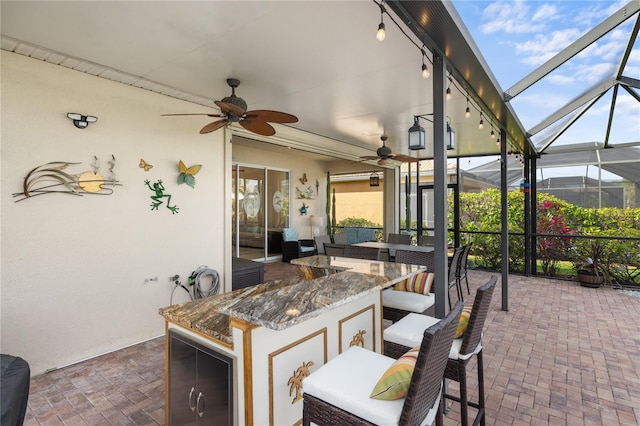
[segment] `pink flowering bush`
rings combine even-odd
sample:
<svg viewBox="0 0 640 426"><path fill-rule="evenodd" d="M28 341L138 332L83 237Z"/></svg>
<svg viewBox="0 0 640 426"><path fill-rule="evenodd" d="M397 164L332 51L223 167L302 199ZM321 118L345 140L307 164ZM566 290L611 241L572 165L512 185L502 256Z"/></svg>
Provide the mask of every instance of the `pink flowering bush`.
<svg viewBox="0 0 640 426"><path fill-rule="evenodd" d="M537 233L542 235L537 238L537 252L544 273L551 276L556 275L559 260L565 260L575 247L575 240L570 237L577 232L567 225L565 216L562 210L562 205L556 201L548 199L538 204L537 221ZM559 236L543 236L545 234L553 234Z"/></svg>

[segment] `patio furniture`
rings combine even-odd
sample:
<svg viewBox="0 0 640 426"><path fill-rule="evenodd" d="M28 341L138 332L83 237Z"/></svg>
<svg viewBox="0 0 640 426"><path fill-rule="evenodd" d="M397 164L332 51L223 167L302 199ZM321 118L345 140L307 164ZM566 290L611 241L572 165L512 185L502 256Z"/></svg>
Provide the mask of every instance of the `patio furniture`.
<svg viewBox="0 0 640 426"><path fill-rule="evenodd" d="M493 275L488 282L478 288L473 305L469 314L468 307L463 311L457 333L462 333L457 335L453 342L445 372L445 378L459 382L460 393L458 397L446 393L444 397L461 403L461 421L463 426L468 425L468 405L479 410L472 424L485 423L485 405L482 345L482 332L498 277ZM422 331L440 320L424 315L411 314L384 330L384 345L385 355L395 358L399 357L419 341ZM468 401L466 367L473 355L477 355L477 363L479 398L478 403ZM466 329L462 330L464 320L468 317ZM462 303L458 302L456 307Z"/></svg>
<svg viewBox="0 0 640 426"><path fill-rule="evenodd" d="M357 346L353 346L334 358L304 379L303 412L303 425L309 426L312 422L319 425L413 425L432 424L437 417L441 420L441 408L442 380L453 336L462 308L460 303L446 318L424 331L417 353L406 395L394 400L381 400L370 397L380 377L391 372L390 368L405 368L393 359ZM411 357L415 356L412 349Z"/></svg>
<svg viewBox="0 0 640 426"><path fill-rule="evenodd" d="M259 284L264 282L264 263L242 258L232 257L232 290L243 288Z"/></svg>
<svg viewBox="0 0 640 426"><path fill-rule="evenodd" d="M325 253L324 248L324 244L327 243L332 243L331 238L329 235L323 235L321 236L315 236L314 238L314 242L317 254L322 255L326 254Z"/></svg>
<svg viewBox="0 0 640 426"><path fill-rule="evenodd" d="M470 294L470 289L468 280L467 275L468 260L468 256L470 252L471 247L473 243L470 242L464 246L464 250L461 256L459 270L459 275L458 279L461 283L464 277L466 284L469 296Z"/></svg>
<svg viewBox="0 0 640 426"><path fill-rule="evenodd" d="M434 236L430 235L419 235L418 238L418 245L421 246L433 246L434 244Z"/></svg>
<svg viewBox="0 0 640 426"><path fill-rule="evenodd" d="M407 234L388 233L387 240L388 243L397 244L403 244L410 245L411 243L411 235Z"/></svg>
<svg viewBox="0 0 640 426"><path fill-rule="evenodd" d="M355 244L368 241L375 241L375 230L370 228L350 227L345 227L343 230L343 235L347 238L346 244ZM339 242L334 239L334 242ZM339 233L335 235L340 235Z"/></svg>
<svg viewBox="0 0 640 426"><path fill-rule="evenodd" d="M429 314L435 303L435 296L433 293L425 294L409 291L397 290L393 287L383 291L383 318L395 322L400 320L410 313L423 314ZM420 252L401 250L396 250L395 263L401 263L425 266L427 272L433 272L433 252Z"/></svg>
<svg viewBox="0 0 640 426"><path fill-rule="evenodd" d="M343 244L325 243L324 245L325 255L330 256L343 256L344 250L345 245Z"/></svg>
<svg viewBox="0 0 640 426"><path fill-rule="evenodd" d="M427 272L434 272L434 251L424 252L404 250L396 250L395 257L395 263L401 263L412 264L425 266Z"/></svg>
<svg viewBox="0 0 640 426"><path fill-rule="evenodd" d="M453 256L450 259L449 263L448 280L448 292L449 306L451 310L451 302L450 291L451 287L455 286L457 291L458 301L464 301L461 285L460 278L460 262L462 254L464 250L463 246L454 248Z"/></svg>
<svg viewBox="0 0 640 426"><path fill-rule="evenodd" d="M345 234L341 233L342 234L334 234L333 237L333 243L338 244L346 245L349 244L347 237Z"/></svg>
<svg viewBox="0 0 640 426"><path fill-rule="evenodd" d="M293 259L302 257L315 255L314 241L311 239L298 239L298 232L293 228L284 228L282 232L283 237L282 248L282 261L289 262Z"/></svg>
<svg viewBox="0 0 640 426"><path fill-rule="evenodd" d="M343 252L343 256L346 257L364 259L374 260L378 260L379 249L368 247L361 247L349 245L345 245Z"/></svg>
<svg viewBox="0 0 640 426"><path fill-rule="evenodd" d="M27 361L21 358L7 354L0 354L0 408L1 406L0 421L1 425L23 425L28 402L30 384L30 367Z"/></svg>

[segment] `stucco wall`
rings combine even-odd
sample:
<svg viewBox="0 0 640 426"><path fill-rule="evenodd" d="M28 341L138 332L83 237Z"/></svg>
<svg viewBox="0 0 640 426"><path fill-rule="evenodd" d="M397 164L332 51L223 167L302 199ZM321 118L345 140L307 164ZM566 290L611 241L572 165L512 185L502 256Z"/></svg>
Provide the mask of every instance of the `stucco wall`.
<svg viewBox="0 0 640 426"><path fill-rule="evenodd" d="M23 357L30 363L34 374L163 334L164 322L157 312L160 307L168 305L173 286L168 277L178 273L185 279L197 266L205 264L217 270L225 278L223 249L231 243L225 231L225 154L224 130L203 137L197 131L209 118L195 117L160 117L161 113L201 111L205 108L33 59L2 51L1 74L1 198L1 351ZM109 196L48 194L15 203L11 193L21 192L25 175L34 167L53 161L82 162L67 169L70 174L88 170L95 155L102 163L101 173L107 175L107 161L113 153L116 159L115 174L121 185ZM151 212L151 192L144 184L145 179L162 181L180 211L174 215L163 206ZM202 164L194 189L177 183L179 159L189 165ZM81 131L66 116L69 111L98 116L98 122ZM155 166L147 172L139 167L140 158ZM145 283L145 279L155 277L159 280Z"/></svg>

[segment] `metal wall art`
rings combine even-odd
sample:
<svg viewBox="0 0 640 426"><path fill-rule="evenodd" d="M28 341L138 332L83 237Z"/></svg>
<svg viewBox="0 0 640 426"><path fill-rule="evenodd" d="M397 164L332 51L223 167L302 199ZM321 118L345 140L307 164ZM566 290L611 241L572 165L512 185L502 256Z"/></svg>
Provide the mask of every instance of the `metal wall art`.
<svg viewBox="0 0 640 426"><path fill-rule="evenodd" d="M139 167L144 169L147 173L153 166L153 165L146 163L144 159L140 159Z"/></svg>
<svg viewBox="0 0 640 426"><path fill-rule="evenodd" d="M90 170L73 174L65 170L68 168L82 163L56 161L37 166L26 175L23 184L23 192L12 193L17 202L40 195L59 193L80 196L85 194L108 195L112 194L115 186L122 185L116 180L114 169L116 161L113 154L108 162L108 176L106 180L100 172L100 162L95 155Z"/></svg>
<svg viewBox="0 0 640 426"><path fill-rule="evenodd" d="M166 207L174 214L178 213L179 208L175 205L171 207L170 203L172 195L164 193L165 188L161 180L157 180L152 186L149 180L145 180L144 183L154 194L149 197L152 199L151 210L158 210L159 206L166 202Z"/></svg>
<svg viewBox="0 0 640 426"><path fill-rule="evenodd" d="M301 208L299 209L300 215L304 215L303 216L307 214L308 206L305 205L305 203L303 203Z"/></svg>
<svg viewBox="0 0 640 426"><path fill-rule="evenodd" d="M179 169L180 173L178 179L178 184L186 183L190 187L194 188L195 184L195 174L197 174L202 166L200 165L194 165L188 168L185 165L181 159L179 162Z"/></svg>

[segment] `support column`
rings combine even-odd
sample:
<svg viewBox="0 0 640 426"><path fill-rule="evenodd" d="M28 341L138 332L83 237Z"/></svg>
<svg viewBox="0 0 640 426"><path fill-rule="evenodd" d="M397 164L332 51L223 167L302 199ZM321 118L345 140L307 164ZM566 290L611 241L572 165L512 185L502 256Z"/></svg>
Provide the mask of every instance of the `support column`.
<svg viewBox="0 0 640 426"><path fill-rule="evenodd" d="M507 164L507 135L505 130L501 127L500 131L501 149L501 158L500 162L501 166L501 239L502 263L501 264L502 276L502 310L508 311L508 284L509 262L508 227L508 215Z"/></svg>
<svg viewBox="0 0 640 426"><path fill-rule="evenodd" d="M448 265L447 194L447 155L445 139L446 129L446 107L445 102L446 80L446 66L443 56L433 52L433 129L434 180L434 245L435 299L435 314L437 318L443 318L446 314L446 307L448 303Z"/></svg>

